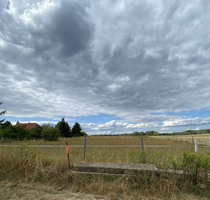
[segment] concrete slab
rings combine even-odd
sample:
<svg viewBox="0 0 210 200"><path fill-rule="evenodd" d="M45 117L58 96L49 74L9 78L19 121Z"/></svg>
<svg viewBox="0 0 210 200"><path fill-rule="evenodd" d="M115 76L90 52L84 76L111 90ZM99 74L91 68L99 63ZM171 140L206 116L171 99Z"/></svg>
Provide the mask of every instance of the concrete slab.
<svg viewBox="0 0 210 200"><path fill-rule="evenodd" d="M103 163L77 163L74 167L74 168L76 171L85 172L94 172L103 173L122 174L138 174L147 171L147 172L151 172L158 171L157 167L155 165L151 164L129 164Z"/></svg>

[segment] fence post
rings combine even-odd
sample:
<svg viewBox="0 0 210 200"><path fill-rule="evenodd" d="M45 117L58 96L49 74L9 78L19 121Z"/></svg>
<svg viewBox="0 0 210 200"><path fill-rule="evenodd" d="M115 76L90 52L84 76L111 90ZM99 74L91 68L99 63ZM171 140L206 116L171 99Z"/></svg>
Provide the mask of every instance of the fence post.
<svg viewBox="0 0 210 200"><path fill-rule="evenodd" d="M196 154L198 150L197 145L197 139L195 139L195 152Z"/></svg>
<svg viewBox="0 0 210 200"><path fill-rule="evenodd" d="M209 139L209 146L210 144L210 137Z"/></svg>
<svg viewBox="0 0 210 200"><path fill-rule="evenodd" d="M140 141L141 141L141 145L142 157L144 163L145 161L144 148L143 142L143 138L141 136Z"/></svg>
<svg viewBox="0 0 210 200"><path fill-rule="evenodd" d="M68 161L68 165L69 169L71 169L70 164L69 150L68 142L66 142L66 152Z"/></svg>
<svg viewBox="0 0 210 200"><path fill-rule="evenodd" d="M194 140L192 135L192 144L194 144Z"/></svg>
<svg viewBox="0 0 210 200"><path fill-rule="evenodd" d="M85 162L86 150L86 135L84 135L84 141L83 154L83 159Z"/></svg>

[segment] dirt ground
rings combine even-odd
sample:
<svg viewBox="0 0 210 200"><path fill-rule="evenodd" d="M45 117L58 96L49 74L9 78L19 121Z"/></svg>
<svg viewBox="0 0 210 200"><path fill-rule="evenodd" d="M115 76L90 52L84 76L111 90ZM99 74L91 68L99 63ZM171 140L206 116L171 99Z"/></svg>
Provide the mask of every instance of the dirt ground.
<svg viewBox="0 0 210 200"><path fill-rule="evenodd" d="M0 200L107 200L108 198L102 196L90 195L91 194L74 193L68 190L43 184L26 183L18 182L14 182L14 183L6 181L0 181Z"/></svg>

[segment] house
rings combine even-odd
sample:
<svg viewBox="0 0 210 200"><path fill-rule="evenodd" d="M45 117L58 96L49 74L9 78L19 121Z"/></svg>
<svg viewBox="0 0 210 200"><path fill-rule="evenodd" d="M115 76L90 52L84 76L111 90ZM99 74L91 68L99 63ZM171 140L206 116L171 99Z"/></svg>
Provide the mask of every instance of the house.
<svg viewBox="0 0 210 200"><path fill-rule="evenodd" d="M39 124L35 123L29 123L31 122L25 123L21 123L17 121L16 125L14 126L22 126L26 128L28 130L30 130L34 128L42 128Z"/></svg>

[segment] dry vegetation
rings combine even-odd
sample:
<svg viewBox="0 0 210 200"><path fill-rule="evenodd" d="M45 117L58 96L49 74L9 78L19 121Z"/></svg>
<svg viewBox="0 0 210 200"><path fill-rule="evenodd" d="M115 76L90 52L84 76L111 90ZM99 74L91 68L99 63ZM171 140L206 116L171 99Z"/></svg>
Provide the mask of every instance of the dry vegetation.
<svg viewBox="0 0 210 200"><path fill-rule="evenodd" d="M2 141L0 144L20 144L20 147L1 147L0 156L0 178L1 182L6 180L14 182L21 181L29 183L39 183L62 187L64 189L70 189L75 192L80 192L104 195L111 199L164 199L210 199L209 188L208 183L203 187L193 185L190 181L179 181L176 175L169 177L165 175L158 177L147 177L146 175L139 177L129 177L125 176L117 177L82 175L69 173L65 151L65 142L68 141L70 145L83 145L83 138L72 138L70 139L61 139L56 142L46 142L41 140L37 141ZM142 153L140 147L140 141L139 137L121 137L123 136L95 137L87 137L87 145L101 145L101 147L94 148L92 147L87 147L86 162L127 163L142 163ZM188 152L193 152L194 148L192 144L188 142L171 140L168 138L161 139L161 137L144 137L144 140L146 163L154 164L159 168L174 168L172 160L177 163L181 163L183 158L183 151ZM70 148L70 155L71 165L82 161L83 149L79 147ZM47 144L45 145L64 145L63 147L47 148L27 147L28 144L33 145ZM106 148L102 145L139 145L139 147L130 147ZM210 155L210 148L203 147L199 147L199 154L206 154ZM168 147L160 147L156 148L148 147L148 145L164 145Z"/></svg>

